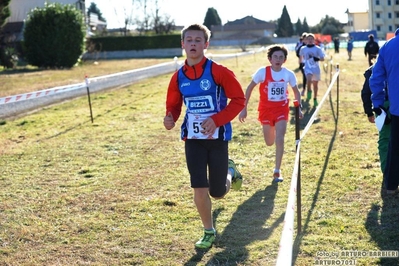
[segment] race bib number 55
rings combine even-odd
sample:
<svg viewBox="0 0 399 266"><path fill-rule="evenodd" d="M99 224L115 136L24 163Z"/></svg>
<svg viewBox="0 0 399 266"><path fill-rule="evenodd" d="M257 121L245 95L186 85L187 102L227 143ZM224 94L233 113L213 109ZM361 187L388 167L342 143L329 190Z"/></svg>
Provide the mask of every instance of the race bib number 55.
<svg viewBox="0 0 399 266"><path fill-rule="evenodd" d="M190 139L217 139L218 137L219 132L219 128L216 128L215 132L211 135L206 135L202 133L201 134L202 129L201 125L204 120L209 117L215 114L215 113L198 114L194 114L188 113L188 117L187 121L188 127L188 134L187 138Z"/></svg>

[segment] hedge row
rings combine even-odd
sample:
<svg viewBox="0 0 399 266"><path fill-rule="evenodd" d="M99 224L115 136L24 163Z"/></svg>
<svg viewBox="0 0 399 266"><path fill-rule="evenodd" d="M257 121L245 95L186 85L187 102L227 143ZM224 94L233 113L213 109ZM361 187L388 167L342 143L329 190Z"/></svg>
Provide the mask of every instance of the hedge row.
<svg viewBox="0 0 399 266"><path fill-rule="evenodd" d="M181 34L174 34L172 35L146 36L118 36L96 37L92 37L88 39L87 46L87 50L104 51L119 51L142 50L150 49L173 48L181 48Z"/></svg>

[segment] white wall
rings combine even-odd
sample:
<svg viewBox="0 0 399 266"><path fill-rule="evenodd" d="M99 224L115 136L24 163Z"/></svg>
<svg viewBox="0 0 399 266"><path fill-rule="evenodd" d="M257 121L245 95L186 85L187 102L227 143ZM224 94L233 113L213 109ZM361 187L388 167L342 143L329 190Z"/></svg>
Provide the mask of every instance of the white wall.
<svg viewBox="0 0 399 266"><path fill-rule="evenodd" d="M27 16L28 13L33 9L37 7L41 7L40 8L44 7L45 3L46 2L51 3L72 4L74 5L77 1L78 0L11 0L11 2L9 6L10 7L11 15L7 20L7 22L20 22L25 20Z"/></svg>

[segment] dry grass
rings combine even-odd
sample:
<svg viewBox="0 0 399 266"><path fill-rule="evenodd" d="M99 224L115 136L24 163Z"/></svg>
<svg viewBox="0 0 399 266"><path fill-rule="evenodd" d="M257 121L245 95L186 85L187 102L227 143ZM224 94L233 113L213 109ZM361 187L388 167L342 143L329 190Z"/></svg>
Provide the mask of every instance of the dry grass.
<svg viewBox="0 0 399 266"><path fill-rule="evenodd" d="M2 121L0 128L0 167L2 171L0 179L0 220L0 265L273 265L277 256L295 154L294 124L291 120L286 137L286 150L283 161L284 182L277 186L270 183L274 159L274 147L266 147L256 118L257 94L253 95L249 111L249 118L245 125L233 120L234 138L230 145L230 155L237 163L244 176L244 185L240 192L231 192L223 201L214 201L214 217L218 234L216 244L209 251L195 251L193 244L201 233L201 224L194 206L185 163L183 143L179 139L179 128L167 132L162 125L166 89L171 75L164 75L122 88L94 94L92 100L95 123L90 122L87 101L84 97L57 105L23 117ZM398 199L382 197L380 193L381 177L378 160L376 127L367 121L362 109L360 91L367 62L360 49L354 49L353 61L348 61L345 52L333 55L333 62L341 65L339 114L336 109L337 101L335 89L322 108L317 121L302 141L301 147L302 199L302 233L295 238L294 253L295 265L313 265L319 253L347 250L399 250ZM244 88L249 83L251 74L260 66L267 64L263 54L222 61L236 73ZM367 258L357 258L357 265L398 265L398 259ZM301 123L302 130L314 110L303 102L306 114ZM294 69L298 66L295 54L290 54L286 67ZM40 71L23 76L24 83L29 85L29 77L40 75ZM322 96L326 90L328 78L320 84Z"/></svg>

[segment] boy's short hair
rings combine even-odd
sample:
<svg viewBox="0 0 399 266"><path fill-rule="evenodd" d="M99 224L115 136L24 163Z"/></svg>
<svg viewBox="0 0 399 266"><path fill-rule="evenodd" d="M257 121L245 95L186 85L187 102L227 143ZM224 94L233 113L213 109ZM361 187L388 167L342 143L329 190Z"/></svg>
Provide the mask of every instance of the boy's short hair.
<svg viewBox="0 0 399 266"><path fill-rule="evenodd" d="M288 52L287 48L285 46L281 45L274 45L270 46L267 52L268 59L269 58L271 58L274 52L278 51L282 51L284 55L285 58L287 58Z"/></svg>
<svg viewBox="0 0 399 266"><path fill-rule="evenodd" d="M308 33L306 37L308 38L309 37L313 37L315 40L315 35L311 33Z"/></svg>
<svg viewBox="0 0 399 266"><path fill-rule="evenodd" d="M205 25L201 24L191 24L191 25L184 27L181 32L181 39L183 42L186 32L190 30L196 30L201 31L205 34L204 35L206 42L209 42L211 34L211 31Z"/></svg>

